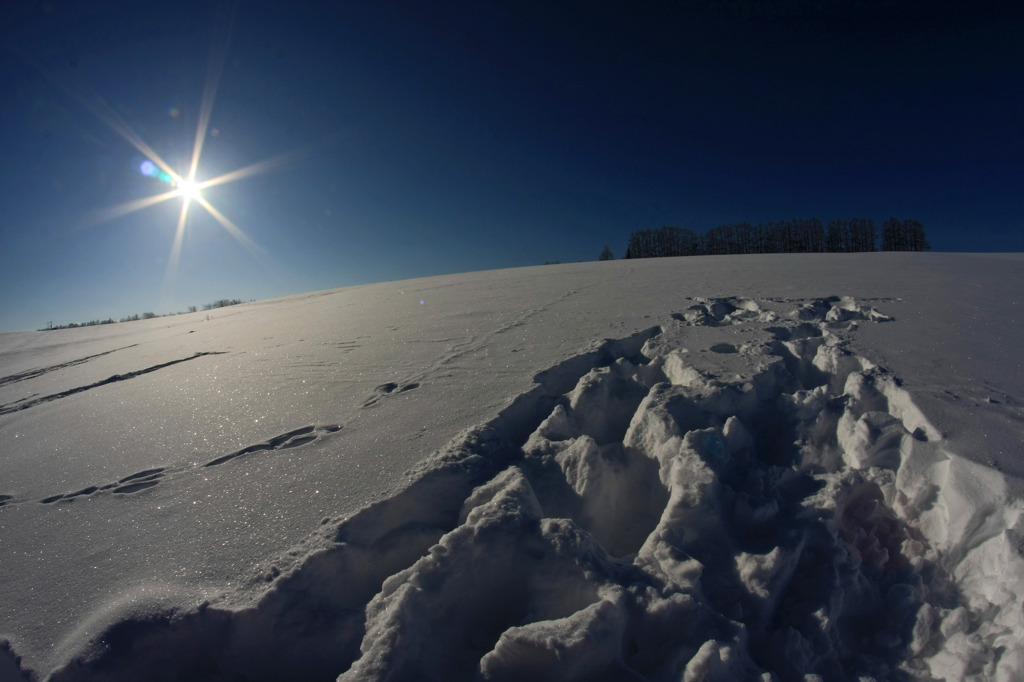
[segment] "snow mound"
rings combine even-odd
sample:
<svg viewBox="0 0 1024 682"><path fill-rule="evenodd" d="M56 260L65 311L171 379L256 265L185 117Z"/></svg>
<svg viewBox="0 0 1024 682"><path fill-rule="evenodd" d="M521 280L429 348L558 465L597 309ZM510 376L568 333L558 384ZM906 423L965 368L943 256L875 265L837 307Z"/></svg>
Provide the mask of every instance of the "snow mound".
<svg viewBox="0 0 1024 682"><path fill-rule="evenodd" d="M1022 508L1009 500L1003 476L953 453L894 375L847 349L857 325L893 319L847 296L807 300L700 299L660 327L602 343L537 375L532 390L515 398L493 420L467 431L410 473L404 489L346 519L326 521L304 544L254 571L245 588L191 608L159 598L129 600L105 613L105 631L52 678L55 682L117 679L269 680L526 679L592 680L805 679L1020 679L1024 677ZM0 671L19 664L10 649L0 649ZM298 432L266 447L283 447L308 435Z"/></svg>

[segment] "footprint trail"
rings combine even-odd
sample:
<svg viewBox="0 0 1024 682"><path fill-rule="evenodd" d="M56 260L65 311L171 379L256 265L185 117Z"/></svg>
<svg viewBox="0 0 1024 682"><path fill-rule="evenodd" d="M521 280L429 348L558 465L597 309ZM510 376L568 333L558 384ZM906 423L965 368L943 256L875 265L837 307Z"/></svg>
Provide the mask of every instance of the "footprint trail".
<svg viewBox="0 0 1024 682"><path fill-rule="evenodd" d="M402 384L398 384L393 382L389 382L378 386L374 389L374 394L365 401L362 406L364 408L376 407L380 402L385 397L402 393L419 388L420 384L417 382L411 382Z"/></svg>
<svg viewBox="0 0 1024 682"><path fill-rule="evenodd" d="M298 448L318 440L326 435L336 433L343 428L339 425L310 425L281 434L261 443L255 444L214 459L198 467L179 467L175 468L161 467L151 468L128 475L113 482L88 486L74 492L55 494L36 500L41 504L70 503L83 499L98 497L109 493L119 496L128 496L150 489L171 478L184 479L201 469L221 465L236 459L264 451L287 450ZM0 507L23 503L30 500L18 499L11 495L0 495Z"/></svg>
<svg viewBox="0 0 1024 682"><path fill-rule="evenodd" d="M262 451L281 450L296 448L316 440L323 434L338 432L342 427L338 425L316 426L310 425L282 434L262 443L251 445L234 452L215 459L203 465L203 467L209 467L218 466L238 458Z"/></svg>
<svg viewBox="0 0 1024 682"><path fill-rule="evenodd" d="M440 355L424 370L400 383L388 382L377 386L374 391L362 404L362 408L372 408L380 405L383 399L420 387L425 378L435 375L441 369L468 355L486 348L494 338L523 326L533 318L570 299L580 293L582 289L571 289L542 305L524 312L514 319L478 336L470 336L449 347L448 351Z"/></svg>
<svg viewBox="0 0 1024 682"><path fill-rule="evenodd" d="M305 543L255 569L244 588L192 610L172 609L139 623L123 622L97 637L97 649L52 676L55 682L132 678L385 680L624 679L914 679L944 677L951 655L971 666L1003 665L1008 680L1024 653L1019 634L1024 587L1008 579L1001 589L1018 591L996 602L984 589L987 572L1024 576L1024 558L1004 546L1018 510L1003 509L999 476L954 455L892 374L851 351L847 344L857 327L893 319L847 296L810 300L699 299L661 327L602 343L537 375L533 389L512 399L495 418L452 437L451 443L412 471L403 490L345 519L327 520ZM284 447L317 432L307 426L209 463ZM959 479L989 486L992 504L976 510L957 487ZM103 647L106 636L121 638L116 648ZM392 395L400 386L385 383L380 394ZM951 466L970 471L960 478L948 474Z"/></svg>

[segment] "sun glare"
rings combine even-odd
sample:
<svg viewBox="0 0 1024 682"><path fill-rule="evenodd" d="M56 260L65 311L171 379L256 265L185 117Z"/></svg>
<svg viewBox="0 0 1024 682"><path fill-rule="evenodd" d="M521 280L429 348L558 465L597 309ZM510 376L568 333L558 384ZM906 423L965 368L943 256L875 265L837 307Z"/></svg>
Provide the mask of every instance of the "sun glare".
<svg viewBox="0 0 1024 682"><path fill-rule="evenodd" d="M217 88L223 69L230 31L231 18L225 15L214 32L191 157L188 167L180 174L154 151L105 100L97 94L82 93L72 88L65 88L89 109L94 115L138 150L145 157L138 168L142 174L169 186L168 191L123 203L97 212L88 222L100 222L122 216L176 198L181 198L181 209L166 269L165 286L171 287L180 257L184 235L191 207L198 206L213 218L239 243L253 255L258 257L266 254L240 228L212 205L201 193L204 189L265 172L293 159L297 153L284 154L201 182L195 180L205 140L208 134L217 135L217 131L210 133L210 121ZM169 114L175 118L181 113L175 108Z"/></svg>
<svg viewBox="0 0 1024 682"><path fill-rule="evenodd" d="M181 174L158 155L102 97L86 90L74 88L56 78L43 67L38 67L50 78L77 99L101 121L139 151L145 157L138 168L142 174L170 187L165 191L100 210L84 221L93 224L113 219L177 198L181 198L181 207L165 274L165 287L171 288L180 257L190 210L194 205L201 208L218 223L241 245L255 257L263 257L267 253L251 240L238 226L212 205L202 192L207 188L241 180L296 161L336 141L334 136L321 139L318 143L273 157L201 182L195 180L204 144L208 135L219 137L219 129L210 130L210 122L219 81L222 74L230 33L231 17L226 15L221 17L214 32L191 157L188 167ZM177 108L171 108L170 115L176 119L181 113Z"/></svg>
<svg viewBox="0 0 1024 682"><path fill-rule="evenodd" d="M177 182L178 192L185 200L192 201L198 201L201 197L200 193L201 189L200 185L196 182L185 179L182 179Z"/></svg>
<svg viewBox="0 0 1024 682"><path fill-rule="evenodd" d="M82 225L94 225L152 207L166 201L181 198L181 207L165 273L165 289L172 290L190 212L193 206L200 208L212 218L255 258L263 258L269 255L247 236L244 231L216 208L202 195L205 189L264 173L320 151L326 146L340 141L341 135L330 135L304 147L272 157L200 182L195 181L206 136L220 137L220 128L210 128L212 112L220 78L223 71L236 5L225 9L215 22L207 66L206 78L199 106L198 119L190 162L180 173L151 148L118 112L101 96L82 83L65 80L48 68L32 59L27 59L48 79L78 101L99 120L137 150L144 157L138 168L142 174L168 186L164 191L97 210L82 219ZM178 118L182 113L176 106L167 111L172 118Z"/></svg>

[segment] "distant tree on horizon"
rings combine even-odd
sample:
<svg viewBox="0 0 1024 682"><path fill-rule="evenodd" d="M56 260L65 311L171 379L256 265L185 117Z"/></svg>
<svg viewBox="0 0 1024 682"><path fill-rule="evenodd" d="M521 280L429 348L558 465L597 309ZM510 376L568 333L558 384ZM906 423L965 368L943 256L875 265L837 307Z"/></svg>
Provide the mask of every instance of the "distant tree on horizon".
<svg viewBox="0 0 1024 682"><path fill-rule="evenodd" d="M694 255L761 254L770 253L843 253L878 251L878 230L873 219L856 217L851 219L834 219L826 225L817 218L797 218L753 225L749 223L721 224L699 235L686 228L664 226L658 229L636 229L630 236L625 255L626 259ZM881 250L922 251L931 249L920 221L891 218L883 223Z"/></svg>
<svg viewBox="0 0 1024 682"><path fill-rule="evenodd" d="M919 221L911 219L900 220L892 216L883 223L881 251L923 251L930 250L931 246L925 235L923 226Z"/></svg>
<svg viewBox="0 0 1024 682"><path fill-rule="evenodd" d="M630 237L625 258L672 257L676 256L699 255L702 251L700 239L691 229L672 226L664 226L658 230L644 229L635 231Z"/></svg>
<svg viewBox="0 0 1024 682"><path fill-rule="evenodd" d="M850 235L853 252L872 252L877 251L877 233L874 220L870 218L853 218L850 222Z"/></svg>
<svg viewBox="0 0 1024 682"><path fill-rule="evenodd" d="M606 261L614 259L614 255L609 245L606 244L601 252L599 256L599 261Z"/></svg>
<svg viewBox="0 0 1024 682"><path fill-rule="evenodd" d="M205 311L242 304L245 301L235 298L237 299L220 299L203 305L202 308Z"/></svg>
<svg viewBox="0 0 1024 682"><path fill-rule="evenodd" d="M162 314L157 314L153 312L131 314L116 320L111 317L104 319L96 319L85 322L54 325L52 321L48 322L46 326L37 331L45 331L66 329L137 321L141 319L153 319L161 317L183 314L179 312L174 312ZM245 303L240 299L220 299L203 306L203 310L211 310L217 308ZM197 305L189 305L186 312L193 313L197 312Z"/></svg>

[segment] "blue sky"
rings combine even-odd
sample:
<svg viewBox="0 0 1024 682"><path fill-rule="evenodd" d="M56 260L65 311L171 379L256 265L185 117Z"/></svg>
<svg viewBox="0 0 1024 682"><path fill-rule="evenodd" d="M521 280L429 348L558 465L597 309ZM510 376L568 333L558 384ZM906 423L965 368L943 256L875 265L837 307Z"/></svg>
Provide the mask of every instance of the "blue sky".
<svg viewBox="0 0 1024 682"><path fill-rule="evenodd" d="M801 0L597 3L179 2L112 2L8 2L0 20L0 332L151 311L164 314L221 298L256 299L355 284L461 271L594 259L606 243L620 256L631 231L669 224L702 231L723 222L892 215L921 220L936 251L1024 251L1024 23L1015 3L983 2L952 10L943 3L814 3ZM284 159L261 173L205 189L202 195L258 247L248 250L198 205L191 206L176 267L170 268L181 199L98 222L103 210L170 189L138 170L146 156L94 113L105 106L180 175L187 173L208 73L220 74L196 178L201 181L269 160Z"/></svg>

